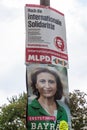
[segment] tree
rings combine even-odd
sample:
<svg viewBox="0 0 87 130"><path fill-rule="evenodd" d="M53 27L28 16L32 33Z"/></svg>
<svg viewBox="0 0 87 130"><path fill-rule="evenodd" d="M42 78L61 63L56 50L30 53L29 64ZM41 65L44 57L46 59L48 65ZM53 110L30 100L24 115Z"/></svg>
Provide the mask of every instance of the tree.
<svg viewBox="0 0 87 130"><path fill-rule="evenodd" d="M23 94L19 95L19 98L17 98L17 96L11 98L10 101L8 98L9 103L8 105L4 105L1 107L0 116L0 130L26 130L26 110L27 96L24 92Z"/></svg>
<svg viewBox="0 0 87 130"><path fill-rule="evenodd" d="M15 96L10 99L8 99L9 103L8 105L3 105L0 109L0 130L26 130L26 110L27 98L27 94L26 93L20 94L18 98L16 97L18 96ZM83 127L86 126L87 128L87 99L86 101L87 94L83 93L85 92L80 92L80 90L75 90L75 91L69 94L70 100L70 107L72 119L72 128L75 130L83 130Z"/></svg>
<svg viewBox="0 0 87 130"><path fill-rule="evenodd" d="M74 92L69 94L70 96L69 95L70 99L70 107L72 119L72 128L74 128L74 130L83 130L83 127L87 127L87 102L86 98L87 94L83 93L85 92L80 92L80 90L75 90Z"/></svg>

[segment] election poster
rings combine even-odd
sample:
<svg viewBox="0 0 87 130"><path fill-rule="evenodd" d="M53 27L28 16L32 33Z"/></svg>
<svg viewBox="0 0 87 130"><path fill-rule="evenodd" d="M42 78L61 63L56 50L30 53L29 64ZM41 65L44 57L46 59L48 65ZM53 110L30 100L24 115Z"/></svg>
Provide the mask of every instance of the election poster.
<svg viewBox="0 0 87 130"><path fill-rule="evenodd" d="M58 66L63 66L67 68L68 68L68 60L67 45L66 36L65 19L64 14L57 10L50 7L42 6L43 5L38 5L26 4L25 7L25 20L26 34L25 57L25 61L26 65L30 64L31 63L50 64L52 64Z"/></svg>
<svg viewBox="0 0 87 130"><path fill-rule="evenodd" d="M69 101L68 92L69 92L68 87L67 68L65 67L58 66L47 64L29 64L27 67L27 79L28 87L27 85L28 94L28 98L27 117L27 124L28 130L69 130L71 124L70 115L69 105Z"/></svg>
<svg viewBox="0 0 87 130"><path fill-rule="evenodd" d="M65 22L65 18L64 14L57 10L47 6L30 4L26 4L25 7L25 25L26 29L25 48L25 57L26 71L27 91L28 98L27 101L27 113L26 117L27 121L27 129L30 130L70 130L71 126L71 118L69 106L69 99L68 78L67 70L68 66L68 55L67 48L66 33Z"/></svg>

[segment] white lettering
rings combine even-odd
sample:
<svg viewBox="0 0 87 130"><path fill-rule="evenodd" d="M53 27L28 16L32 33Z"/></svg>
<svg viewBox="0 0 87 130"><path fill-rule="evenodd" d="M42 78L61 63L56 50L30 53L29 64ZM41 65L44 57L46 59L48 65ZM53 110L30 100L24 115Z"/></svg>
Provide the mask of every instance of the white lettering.
<svg viewBox="0 0 87 130"><path fill-rule="evenodd" d="M49 124L50 123L43 123L43 124L45 128L44 130L45 130L49 129L47 128Z"/></svg>
<svg viewBox="0 0 87 130"><path fill-rule="evenodd" d="M43 61L45 58L45 56L41 55L40 60L41 61Z"/></svg>
<svg viewBox="0 0 87 130"><path fill-rule="evenodd" d="M32 130L36 130L36 123L31 123L31 128Z"/></svg>
<svg viewBox="0 0 87 130"><path fill-rule="evenodd" d="M51 60L49 56L46 56L46 61L50 61Z"/></svg>
<svg viewBox="0 0 87 130"><path fill-rule="evenodd" d="M29 55L28 58L28 60L35 60L34 57L34 55Z"/></svg>
<svg viewBox="0 0 87 130"><path fill-rule="evenodd" d="M39 58L37 54L35 57L36 61L39 61Z"/></svg>
<svg viewBox="0 0 87 130"><path fill-rule="evenodd" d="M39 130L43 130L42 124L40 123L39 122L37 129Z"/></svg>
<svg viewBox="0 0 87 130"><path fill-rule="evenodd" d="M50 130L55 130L55 124L50 124Z"/></svg>
<svg viewBox="0 0 87 130"><path fill-rule="evenodd" d="M28 57L28 61L32 61L30 60L35 61L41 61L42 62L43 61L50 62L51 60L52 59L48 56L40 55L41 56L35 55L29 55Z"/></svg>
<svg viewBox="0 0 87 130"><path fill-rule="evenodd" d="M51 130L55 130L55 124L51 123L37 123L31 122L31 130L48 130L49 127L50 129Z"/></svg>

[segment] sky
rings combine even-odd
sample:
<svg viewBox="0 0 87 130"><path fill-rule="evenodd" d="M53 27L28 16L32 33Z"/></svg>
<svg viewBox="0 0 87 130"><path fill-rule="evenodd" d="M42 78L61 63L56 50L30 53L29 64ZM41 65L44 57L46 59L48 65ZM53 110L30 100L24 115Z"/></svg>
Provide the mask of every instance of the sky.
<svg viewBox="0 0 87 130"><path fill-rule="evenodd" d="M13 96L21 94L22 92L26 92L26 78L25 73L26 75L25 56L25 15L24 8L25 4L38 4L41 2L38 0L0 0L0 106L8 102L7 98L10 98L9 99ZM86 15L87 9L87 0L50 0L50 5L51 7L56 9L63 13L64 13L65 17L66 28L66 32L67 44L69 61L68 78L69 89L70 93L76 89L78 89L86 93L87 93L87 65L87 13Z"/></svg>

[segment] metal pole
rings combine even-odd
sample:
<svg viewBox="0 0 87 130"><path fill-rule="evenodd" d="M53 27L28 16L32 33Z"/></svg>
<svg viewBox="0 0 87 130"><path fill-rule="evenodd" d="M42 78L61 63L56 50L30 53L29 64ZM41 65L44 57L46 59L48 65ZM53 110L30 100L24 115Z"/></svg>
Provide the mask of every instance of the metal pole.
<svg viewBox="0 0 87 130"><path fill-rule="evenodd" d="M50 0L40 0L40 5L49 6L50 6Z"/></svg>

